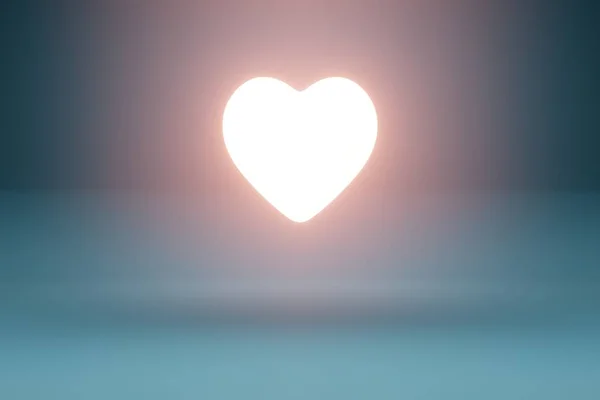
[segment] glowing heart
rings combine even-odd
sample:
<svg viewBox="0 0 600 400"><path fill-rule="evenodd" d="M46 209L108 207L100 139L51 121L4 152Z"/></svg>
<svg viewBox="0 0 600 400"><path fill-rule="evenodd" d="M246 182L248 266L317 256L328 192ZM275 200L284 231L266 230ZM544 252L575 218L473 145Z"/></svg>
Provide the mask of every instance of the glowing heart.
<svg viewBox="0 0 600 400"><path fill-rule="evenodd" d="M372 153L377 138L377 117L374 105L365 91L355 83L345 78L326 78L300 92L275 78L255 78L246 82L236 90L226 105L223 118L223 133L226 146L234 163L241 173L265 199L284 215L296 222L308 221L326 207L350 184L363 168Z"/></svg>

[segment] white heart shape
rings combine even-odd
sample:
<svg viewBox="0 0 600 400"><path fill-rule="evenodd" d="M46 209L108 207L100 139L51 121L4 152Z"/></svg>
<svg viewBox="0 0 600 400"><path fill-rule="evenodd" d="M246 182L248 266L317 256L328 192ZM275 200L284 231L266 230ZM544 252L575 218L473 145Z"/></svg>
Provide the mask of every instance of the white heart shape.
<svg viewBox="0 0 600 400"><path fill-rule="evenodd" d="M226 147L234 163L241 173L262 196L284 215L295 222L306 222L320 212L340 194L355 178L367 162L373 150L377 135L377 117L374 105L365 91L350 79L336 77L321 80L301 92L274 78L254 78L241 85L232 95L225 108L223 118L223 133Z"/></svg>

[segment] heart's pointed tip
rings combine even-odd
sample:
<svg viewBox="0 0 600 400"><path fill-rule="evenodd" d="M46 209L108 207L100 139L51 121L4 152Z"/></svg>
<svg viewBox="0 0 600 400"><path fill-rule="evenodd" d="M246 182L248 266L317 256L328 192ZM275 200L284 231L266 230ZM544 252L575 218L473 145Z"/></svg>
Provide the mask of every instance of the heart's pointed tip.
<svg viewBox="0 0 600 400"><path fill-rule="evenodd" d="M316 215L307 216L299 217L292 217L284 214L284 216L294 223L299 224L303 224L313 219Z"/></svg>
<svg viewBox="0 0 600 400"><path fill-rule="evenodd" d="M279 211L282 215L292 222L296 224L304 224L314 219L318 215L320 214L322 210L317 211L319 212L303 212L305 213L297 212L285 212Z"/></svg>

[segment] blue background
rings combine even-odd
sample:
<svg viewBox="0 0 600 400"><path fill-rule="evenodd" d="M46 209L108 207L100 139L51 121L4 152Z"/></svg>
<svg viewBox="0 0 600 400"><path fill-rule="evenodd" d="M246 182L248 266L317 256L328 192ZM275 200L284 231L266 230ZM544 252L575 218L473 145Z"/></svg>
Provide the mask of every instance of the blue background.
<svg viewBox="0 0 600 400"><path fill-rule="evenodd" d="M122 1L8 1L1 5L3 94L0 133L0 399L228 398L591 399L600 398L600 186L598 4L590 1L556 1L336 2L204 1L186 5L154 2L134 7ZM326 76L343 75L356 81L371 95L379 116L379 136L373 155L361 174L340 197L308 224L292 224L268 205L241 177L226 153L220 128L223 106L235 88L250 77L275 76L301 89Z"/></svg>

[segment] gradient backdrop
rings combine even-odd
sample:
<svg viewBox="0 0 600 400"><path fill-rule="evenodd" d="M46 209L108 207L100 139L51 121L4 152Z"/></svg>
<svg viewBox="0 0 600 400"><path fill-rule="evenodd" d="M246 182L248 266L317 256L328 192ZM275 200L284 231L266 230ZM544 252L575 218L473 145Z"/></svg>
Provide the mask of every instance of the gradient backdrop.
<svg viewBox="0 0 600 400"><path fill-rule="evenodd" d="M314 1L144 1L7 1L0 6L2 41L2 114L0 129L0 398L313 399L598 399L600 392L600 7L594 1ZM269 75L302 89L322 78L336 75L353 79L369 93L378 111L380 130L374 153L360 176L337 200L307 224L292 224L264 201L237 172L222 143L221 116L230 94L248 78Z"/></svg>

